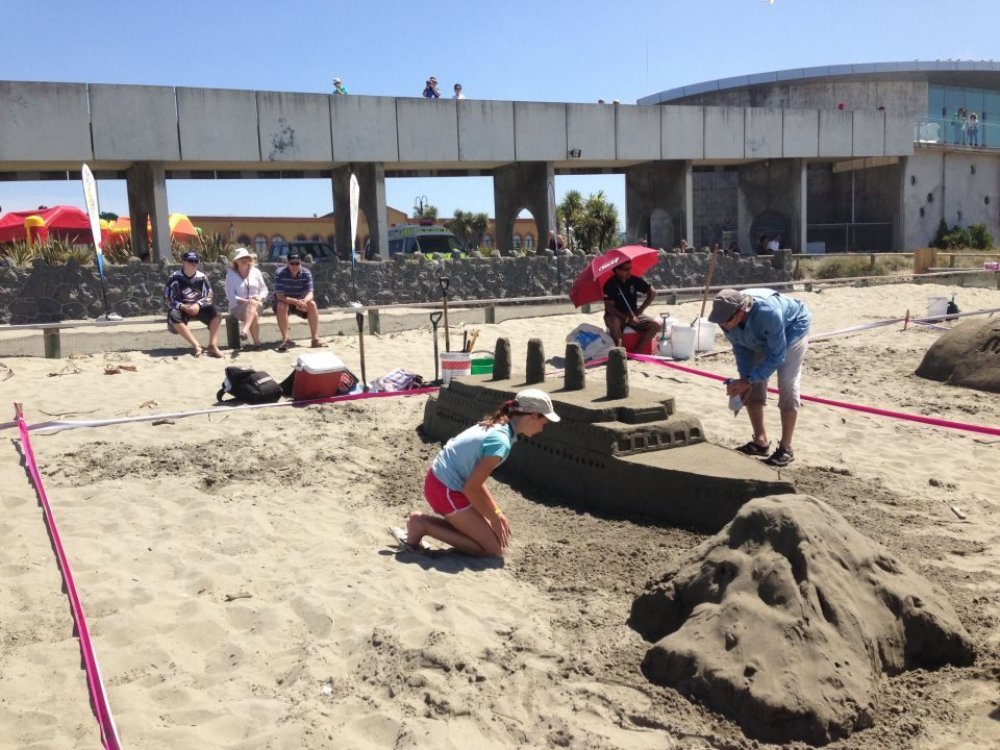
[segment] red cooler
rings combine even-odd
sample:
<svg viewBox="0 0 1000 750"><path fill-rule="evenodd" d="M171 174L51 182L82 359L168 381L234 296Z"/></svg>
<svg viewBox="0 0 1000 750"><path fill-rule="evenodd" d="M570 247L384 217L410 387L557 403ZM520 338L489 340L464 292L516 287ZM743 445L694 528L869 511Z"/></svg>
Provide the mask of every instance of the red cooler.
<svg viewBox="0 0 1000 750"><path fill-rule="evenodd" d="M623 332L622 341L623 345L627 352L632 353L648 355L652 355L655 339L655 337L648 342L648 345L641 350L637 349L643 334L635 330L630 327L626 327Z"/></svg>
<svg viewBox="0 0 1000 750"><path fill-rule="evenodd" d="M326 351L300 355L297 359L295 379L293 384L292 399L296 401L324 398L336 395L346 369L344 364L337 356L330 352Z"/></svg>

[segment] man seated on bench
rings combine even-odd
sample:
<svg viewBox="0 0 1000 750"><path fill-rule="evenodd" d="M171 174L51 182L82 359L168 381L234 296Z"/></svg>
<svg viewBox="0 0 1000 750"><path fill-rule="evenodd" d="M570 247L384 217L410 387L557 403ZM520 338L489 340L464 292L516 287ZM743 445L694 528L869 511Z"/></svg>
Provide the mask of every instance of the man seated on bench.
<svg viewBox="0 0 1000 750"><path fill-rule="evenodd" d="M313 348L327 346L319 338L318 308L314 299L313 277L310 271L302 266L300 255L294 251L288 253L285 268L278 270L275 276L275 293L276 299L274 308L282 341L276 351L285 352L291 343L289 337L289 312L293 313L301 318L308 320Z"/></svg>
<svg viewBox="0 0 1000 750"><path fill-rule="evenodd" d="M211 284L205 274L198 270L200 258L196 251L185 251L182 256L182 268L171 275L164 290L164 298L169 309L168 316L168 327L172 333L178 333L193 348L193 356L198 357L202 354L203 350L189 327L191 320L197 320L205 324L209 331L209 345L207 351L210 356L218 358L223 356L218 347L218 339L221 317L213 303L213 293Z"/></svg>
<svg viewBox="0 0 1000 750"><path fill-rule="evenodd" d="M604 321L617 346L623 346L624 328L629 327L642 334L642 339L629 351L646 352L651 351L651 343L661 329L660 323L648 316L642 314L656 297L656 291L641 277L632 275L630 260L615 266L612 276L603 287L605 308ZM638 304L638 294L645 295L642 304Z"/></svg>

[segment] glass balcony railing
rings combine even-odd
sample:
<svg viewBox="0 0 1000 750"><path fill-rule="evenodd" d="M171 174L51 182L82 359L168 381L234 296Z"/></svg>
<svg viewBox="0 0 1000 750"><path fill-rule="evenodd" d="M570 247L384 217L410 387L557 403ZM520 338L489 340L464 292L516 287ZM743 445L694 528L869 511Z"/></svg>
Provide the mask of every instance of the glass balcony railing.
<svg viewBox="0 0 1000 750"><path fill-rule="evenodd" d="M975 125L950 118L919 117L914 124L914 143L936 144L973 147L1000 148L1000 123L989 122L979 122Z"/></svg>

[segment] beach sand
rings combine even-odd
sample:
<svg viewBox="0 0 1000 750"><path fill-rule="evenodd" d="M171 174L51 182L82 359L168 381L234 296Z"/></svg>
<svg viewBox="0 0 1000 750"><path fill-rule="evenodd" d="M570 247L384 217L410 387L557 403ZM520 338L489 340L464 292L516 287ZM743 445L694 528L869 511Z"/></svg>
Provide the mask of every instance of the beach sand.
<svg viewBox="0 0 1000 750"><path fill-rule="evenodd" d="M668 689L649 684L638 669L648 645L624 624L632 601L647 581L704 538L693 532L584 513L526 482L493 482L495 496L512 521L512 548L504 563L444 554L398 554L387 529L423 506L422 474L438 446L419 437L424 396L257 410L31 436L79 592L125 748L707 748L771 747L747 740L736 725ZM977 646L980 656L973 668L910 672L884 681L874 728L827 747L900 750L904 748L994 748L1000 745L1000 510L995 467L1000 463L1000 439L809 404L800 414L794 464L782 472L943 589ZM100 745L67 601L35 494L28 482L14 431L7 429L0 459L3 511L0 542L0 746L23 748L92 748ZM23 402L28 423L164 413L211 406L228 360L131 352L64 359L4 358L13 375L0 384L5 403ZM912 373L940 331L894 325L811 345L803 372L804 394L994 427L1000 426L1000 396L920 380ZM813 334L927 309L927 297L954 292L943 286L901 284L800 293L814 314ZM733 448L751 435L745 415L733 416L719 382L653 365L630 363L630 385L676 398L678 411L698 414L709 440ZM599 315L571 314L482 325L478 348L491 348L498 335L511 339L515 370L523 372L526 341L541 337L549 357L562 356L566 334L580 322L599 323ZM430 328L365 337L369 378L400 366L434 377ZM283 378L301 350L265 351L238 359ZM1000 291L962 288L956 299L963 311L1000 307ZM332 336L331 349L359 374L357 337ZM724 353L685 364L732 376L733 356ZM701 303L653 307L685 322L695 317ZM136 369L107 376L104 366L125 363ZM778 437L777 411L767 409L771 438Z"/></svg>

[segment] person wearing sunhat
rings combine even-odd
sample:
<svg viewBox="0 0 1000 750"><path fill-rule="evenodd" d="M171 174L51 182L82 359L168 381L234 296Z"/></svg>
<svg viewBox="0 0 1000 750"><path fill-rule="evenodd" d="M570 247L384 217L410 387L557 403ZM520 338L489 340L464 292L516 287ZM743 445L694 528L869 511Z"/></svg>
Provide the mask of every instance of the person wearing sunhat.
<svg viewBox="0 0 1000 750"><path fill-rule="evenodd" d="M238 247L232 257L231 268L226 274L225 289L229 307L229 314L239 321L241 340L246 341L248 332L252 339L254 348L259 349L261 345L259 326L259 317L268 294L268 287L260 270L253 265L251 254L246 247Z"/></svg>
<svg viewBox="0 0 1000 750"><path fill-rule="evenodd" d="M739 377L728 382L727 391L729 396L739 395L746 406L753 433L752 439L736 450L751 456L767 457L764 463L782 468L794 461L793 436L801 403L800 394L801 369L808 346L808 335L811 323L810 311L802 301L765 288L743 290L723 289L714 299L709 321L720 326L733 349ZM770 444L764 424L764 409L767 399L768 379L776 372L779 392L778 405L781 423L781 438L775 450L769 456Z"/></svg>
<svg viewBox="0 0 1000 750"><path fill-rule="evenodd" d="M335 77L331 80L334 87L333 95L346 95L349 93L342 81L340 77Z"/></svg>
<svg viewBox="0 0 1000 750"><path fill-rule="evenodd" d="M441 94L438 88L438 82L435 76L430 76L427 80L422 95L425 98L433 98L435 99L440 98Z"/></svg>
<svg viewBox="0 0 1000 750"><path fill-rule="evenodd" d="M213 302L213 293L211 283L203 272L199 271L200 257L196 251L187 251L182 254L182 268L171 275L164 290L164 296L168 309L168 327L172 332L180 335L192 346L193 356L199 357L204 351L188 326L192 320L198 320L206 325L209 331L209 345L206 353L213 357L221 357L222 353L218 348L218 339L221 317Z"/></svg>
<svg viewBox="0 0 1000 750"><path fill-rule="evenodd" d="M405 538L400 540L411 551L419 550L424 536L439 540L468 555L502 557L508 545L510 534L510 523L489 492L486 480L507 458L519 437L529 438L540 433L548 423L561 421L548 394L538 389L526 389L504 403L491 415L449 440L434 460L425 477L424 495L435 514L413 512L407 518Z"/></svg>

